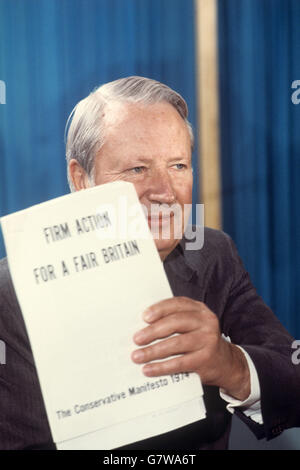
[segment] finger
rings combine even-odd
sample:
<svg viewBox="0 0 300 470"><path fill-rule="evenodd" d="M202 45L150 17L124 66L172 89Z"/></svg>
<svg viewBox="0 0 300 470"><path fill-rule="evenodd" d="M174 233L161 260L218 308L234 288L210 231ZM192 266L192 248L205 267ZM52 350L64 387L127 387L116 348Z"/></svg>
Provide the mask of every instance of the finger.
<svg viewBox="0 0 300 470"><path fill-rule="evenodd" d="M194 352L189 354L185 354L181 356L164 361L158 362L154 362L147 364L143 366L142 370L145 376L152 377L167 375L176 373L187 372L195 372L196 370L194 364L196 360L195 358L198 352Z"/></svg>
<svg viewBox="0 0 300 470"><path fill-rule="evenodd" d="M195 330L201 326L201 321L197 312L189 312L187 313L178 313L172 314L167 317L158 320L154 323L139 331L135 334L133 338L136 344L141 345L148 344L155 340L165 338L173 334L178 333L186 333Z"/></svg>
<svg viewBox="0 0 300 470"><path fill-rule="evenodd" d="M132 354L132 360L137 363L144 363L165 358L168 357L193 351L201 349L201 345L199 345L198 336L195 334L180 334L172 337L148 347L136 350Z"/></svg>
<svg viewBox="0 0 300 470"><path fill-rule="evenodd" d="M147 309L143 314L143 318L146 322L151 323L158 319L176 312L181 312L194 310L198 311L205 310L206 306L202 303L186 297L172 297L174 298L162 300L158 303L154 304Z"/></svg>

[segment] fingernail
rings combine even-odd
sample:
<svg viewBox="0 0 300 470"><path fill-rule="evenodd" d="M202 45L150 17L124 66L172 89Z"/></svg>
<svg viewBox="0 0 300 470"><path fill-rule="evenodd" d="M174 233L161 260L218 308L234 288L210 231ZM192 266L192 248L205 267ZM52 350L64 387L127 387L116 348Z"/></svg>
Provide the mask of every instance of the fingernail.
<svg viewBox="0 0 300 470"><path fill-rule="evenodd" d="M145 337L145 334L142 330L138 332L133 336L134 341L137 342L141 342L143 341Z"/></svg>
<svg viewBox="0 0 300 470"><path fill-rule="evenodd" d="M147 365L143 367L143 371L144 375L149 376L151 376L152 368L150 365Z"/></svg>
<svg viewBox="0 0 300 470"><path fill-rule="evenodd" d="M147 322L152 320L155 314L151 309L147 309L143 314L143 319Z"/></svg>
<svg viewBox="0 0 300 470"><path fill-rule="evenodd" d="M137 361L141 361L144 357L144 353L140 350L136 350L138 351L134 351L132 355L133 360Z"/></svg>

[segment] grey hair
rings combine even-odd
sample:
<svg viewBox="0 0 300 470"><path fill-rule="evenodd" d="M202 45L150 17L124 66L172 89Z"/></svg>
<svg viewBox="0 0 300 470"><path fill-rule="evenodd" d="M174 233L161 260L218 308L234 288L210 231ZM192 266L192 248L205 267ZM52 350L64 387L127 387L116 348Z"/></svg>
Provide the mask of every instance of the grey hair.
<svg viewBox="0 0 300 470"><path fill-rule="evenodd" d="M96 155L104 143L105 133L104 122L103 118L104 114L105 106L111 101L125 102L147 104L152 104L165 101L173 106L178 112L185 122L187 126L191 140L191 145L193 148L194 140L192 127L188 120L188 108L186 103L182 96L164 84L152 79L136 76L132 76L113 81L105 84L97 88L75 106L70 115L67 121L65 131L66 153L66 157L68 168L68 180L71 191L75 191L69 172L69 163L71 159L75 159L86 172L91 182L93 181L94 160Z"/></svg>

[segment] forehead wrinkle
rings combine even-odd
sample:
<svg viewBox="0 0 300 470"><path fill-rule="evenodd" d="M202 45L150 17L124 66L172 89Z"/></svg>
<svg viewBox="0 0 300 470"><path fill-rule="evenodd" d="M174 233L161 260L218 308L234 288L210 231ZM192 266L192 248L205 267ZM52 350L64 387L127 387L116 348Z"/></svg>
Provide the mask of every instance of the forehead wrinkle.
<svg viewBox="0 0 300 470"><path fill-rule="evenodd" d="M189 145L187 145L188 152L186 152L185 140L189 139L185 125L181 118L169 103L156 103L151 105L114 101L106 104L103 117L105 124L105 138L102 146L98 153L99 157L109 154L117 166L122 165L124 161L129 163L133 161L137 162L154 163L161 161L172 161L186 159L190 160L191 154ZM167 129L175 129L176 133L174 139L169 137L168 145L165 150L163 144L167 125ZM182 135L179 146L176 138ZM178 123L183 125L178 130ZM162 126L158 125L162 119ZM144 113L146 117L144 122L143 118ZM166 116L168 116L167 124L166 125Z"/></svg>
<svg viewBox="0 0 300 470"><path fill-rule="evenodd" d="M169 163L170 162L173 162L181 160L185 160L188 158L182 155L168 157L166 158L165 156L161 155L154 154L148 157L146 156L136 155L132 155L128 156L128 159L132 159L141 162L147 163L151 163L154 161L159 160L163 160L167 159ZM120 159L124 159L127 157L121 156Z"/></svg>
<svg viewBox="0 0 300 470"><path fill-rule="evenodd" d="M133 121L135 114L147 114L148 120L157 123L164 120L166 115L168 115L169 127L173 127L177 125L178 116L184 123L184 121L175 108L169 103L164 101L153 103L146 103L138 102L138 103L127 101L121 101L113 100L106 104L102 118L103 118L106 129L113 129L121 124L128 119L128 123ZM159 108L153 115L153 110ZM131 111L135 111L134 115Z"/></svg>

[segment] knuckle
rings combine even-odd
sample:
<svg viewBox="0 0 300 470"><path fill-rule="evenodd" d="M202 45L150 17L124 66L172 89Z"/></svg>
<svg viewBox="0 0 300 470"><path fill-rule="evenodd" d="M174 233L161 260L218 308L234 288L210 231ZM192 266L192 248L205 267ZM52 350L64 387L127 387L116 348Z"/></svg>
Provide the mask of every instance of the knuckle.
<svg viewBox="0 0 300 470"><path fill-rule="evenodd" d="M180 307L185 307L187 303L190 303L195 301L187 297L183 296L176 296L178 297L174 297L176 304Z"/></svg>
<svg viewBox="0 0 300 470"><path fill-rule="evenodd" d="M176 328L176 326L180 324L183 320L183 316L182 312L177 312L173 314L172 317L174 328Z"/></svg>
<svg viewBox="0 0 300 470"><path fill-rule="evenodd" d="M177 366L178 372L184 372L185 368L185 359L183 355L177 358Z"/></svg>
<svg viewBox="0 0 300 470"><path fill-rule="evenodd" d="M144 362L148 362L151 361L156 358L159 353L159 352L156 345L154 345L144 349Z"/></svg>
<svg viewBox="0 0 300 470"><path fill-rule="evenodd" d="M211 352L210 348L205 348L202 352L202 363L206 364L206 363L210 361L212 353Z"/></svg>
<svg viewBox="0 0 300 470"><path fill-rule="evenodd" d="M179 309L183 307L184 299L184 297L175 297L174 299L175 307Z"/></svg>
<svg viewBox="0 0 300 470"><path fill-rule="evenodd" d="M182 335L177 335L172 338L173 345L175 348L176 349L180 348L182 345Z"/></svg>
<svg viewBox="0 0 300 470"><path fill-rule="evenodd" d="M168 353L168 350L169 346L167 341L161 341L161 342L154 346L154 347L156 351L157 356L161 357L165 357Z"/></svg>
<svg viewBox="0 0 300 470"><path fill-rule="evenodd" d="M205 303L201 301L197 301L197 303L199 307L201 310L205 310L207 307Z"/></svg>

